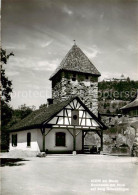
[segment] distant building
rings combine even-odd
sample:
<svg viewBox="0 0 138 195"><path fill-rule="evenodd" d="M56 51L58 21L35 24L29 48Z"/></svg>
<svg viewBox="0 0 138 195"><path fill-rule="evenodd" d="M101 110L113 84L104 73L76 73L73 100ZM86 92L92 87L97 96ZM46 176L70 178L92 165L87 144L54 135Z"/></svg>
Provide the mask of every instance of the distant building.
<svg viewBox="0 0 138 195"><path fill-rule="evenodd" d="M109 82L113 82L114 81L118 82L123 81L121 82L127 81L127 78L122 74L120 77L116 78L105 78L104 81Z"/></svg>

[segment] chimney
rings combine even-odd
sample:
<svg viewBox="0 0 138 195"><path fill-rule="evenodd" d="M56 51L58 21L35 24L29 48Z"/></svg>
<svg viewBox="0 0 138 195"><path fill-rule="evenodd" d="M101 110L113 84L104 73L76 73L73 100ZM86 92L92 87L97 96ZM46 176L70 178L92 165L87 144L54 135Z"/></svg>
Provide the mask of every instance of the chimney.
<svg viewBox="0 0 138 195"><path fill-rule="evenodd" d="M47 106L51 105L52 103L53 105L53 99L52 98L48 98L47 101Z"/></svg>

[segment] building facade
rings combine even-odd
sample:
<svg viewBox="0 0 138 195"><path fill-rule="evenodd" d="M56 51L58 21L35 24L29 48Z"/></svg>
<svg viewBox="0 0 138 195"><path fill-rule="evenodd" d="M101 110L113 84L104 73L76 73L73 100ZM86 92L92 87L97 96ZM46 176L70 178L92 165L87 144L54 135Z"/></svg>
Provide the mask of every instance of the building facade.
<svg viewBox="0 0 138 195"><path fill-rule="evenodd" d="M55 153L68 153L75 152L82 153L84 150L84 140L87 133L92 132L96 133L100 138L100 149L102 152L103 144L103 131L107 127L101 122L97 116L98 114L98 78L100 75L100 73L76 44L75 44L67 54L59 66L50 78L52 82L52 99L49 99L49 105L42 108L33 112L21 121L10 128L10 151L19 150L31 152L38 152L43 151Z"/></svg>
<svg viewBox="0 0 138 195"><path fill-rule="evenodd" d="M62 101L68 99L69 97L78 96L89 109L96 115L98 115L98 78L101 74L100 73L96 68L90 61L88 58L76 44L75 44L67 54L65 57L62 61L60 65L55 71L50 78L52 82L52 97L56 103L56 101Z"/></svg>

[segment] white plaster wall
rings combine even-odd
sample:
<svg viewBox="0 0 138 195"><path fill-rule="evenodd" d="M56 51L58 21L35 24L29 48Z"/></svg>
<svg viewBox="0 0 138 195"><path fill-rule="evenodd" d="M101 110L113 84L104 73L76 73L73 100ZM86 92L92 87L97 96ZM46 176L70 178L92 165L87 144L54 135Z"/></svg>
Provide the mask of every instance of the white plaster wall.
<svg viewBox="0 0 138 195"><path fill-rule="evenodd" d="M76 140L76 150L82 150L82 131L77 135Z"/></svg>
<svg viewBox="0 0 138 195"><path fill-rule="evenodd" d="M38 129L37 132L37 141L40 151L42 151L43 147L43 137L40 129Z"/></svg>
<svg viewBox="0 0 138 195"><path fill-rule="evenodd" d="M41 147L40 138L38 138L39 130L40 129L35 129L31 130L27 130L21 131L10 133L10 150L22 150L33 151L37 151L39 152ZM15 135L13 134L17 134L17 146L15 147L12 146L12 135ZM27 133L30 132L31 134L31 146L29 147L27 147ZM42 138L42 135L41 136Z"/></svg>
<svg viewBox="0 0 138 195"><path fill-rule="evenodd" d="M42 134L40 129L34 129L32 130L26 130L22 131L14 132L10 134L10 151L13 150L21 150L32 151L36 151L38 152L43 150L43 139ZM65 129L59 130L61 129L52 129L49 134L45 137L45 149L47 149L53 151L68 151L73 150L73 138L71 134ZM64 147L59 147L55 146L55 140L56 132L64 132L66 135L66 146ZM81 150L82 148L82 132L81 132L77 135L76 140L76 150ZM12 146L12 136L13 134L17 134L17 146L15 147ZM29 147L27 147L27 133L30 132L31 134L31 146Z"/></svg>
<svg viewBox="0 0 138 195"><path fill-rule="evenodd" d="M63 130L58 129L54 129L52 130L51 130L49 134L46 136L45 143L45 148L52 151L72 151L73 149L73 136L65 129L66 130L62 129ZM55 145L56 132L64 132L66 135L66 146L64 147L60 146L60 147ZM82 132L80 132L76 139L76 150L81 150L82 148Z"/></svg>

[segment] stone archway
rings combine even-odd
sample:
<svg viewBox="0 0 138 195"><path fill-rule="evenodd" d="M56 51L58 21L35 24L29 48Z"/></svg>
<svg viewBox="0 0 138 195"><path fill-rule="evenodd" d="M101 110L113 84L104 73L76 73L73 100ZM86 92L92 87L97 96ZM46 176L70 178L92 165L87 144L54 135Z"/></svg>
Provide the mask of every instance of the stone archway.
<svg viewBox="0 0 138 195"><path fill-rule="evenodd" d="M82 149L83 153L91 153L94 148L94 150L95 152L93 153L100 153L103 149L103 134L102 130L101 132L95 131L97 130L93 131L85 131L84 129L82 136ZM97 151L97 152L95 150L95 146Z"/></svg>

